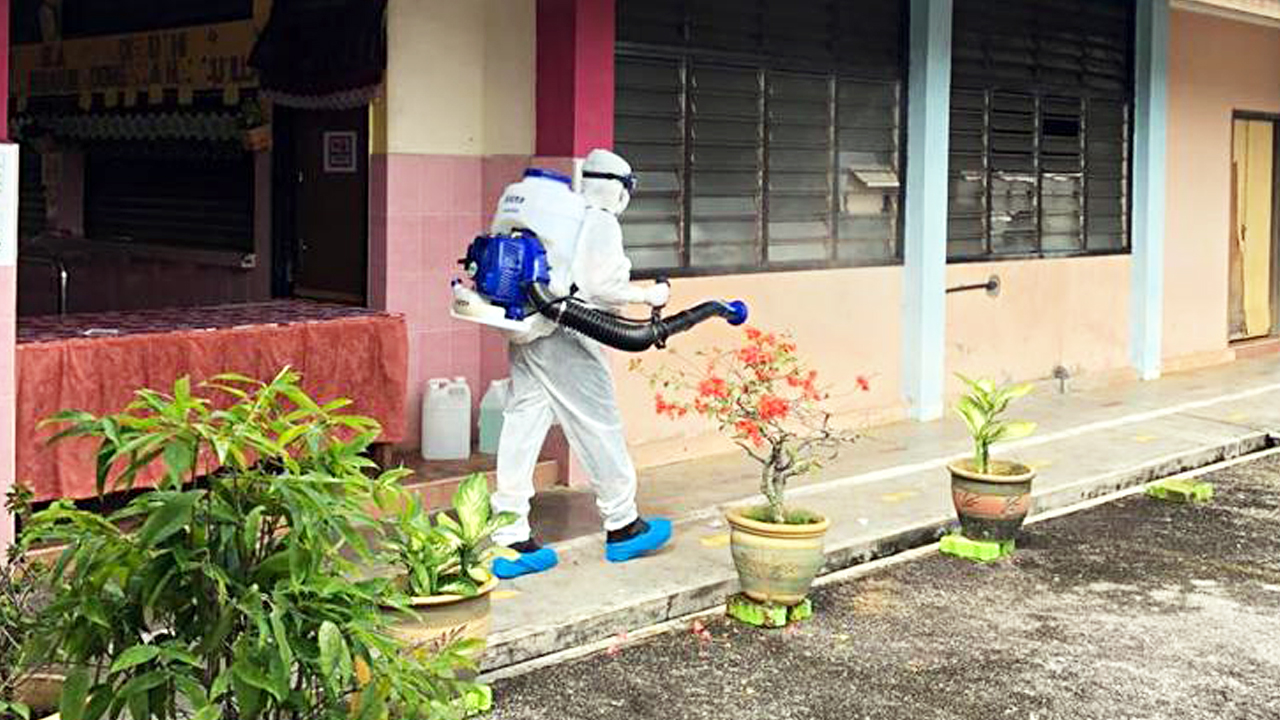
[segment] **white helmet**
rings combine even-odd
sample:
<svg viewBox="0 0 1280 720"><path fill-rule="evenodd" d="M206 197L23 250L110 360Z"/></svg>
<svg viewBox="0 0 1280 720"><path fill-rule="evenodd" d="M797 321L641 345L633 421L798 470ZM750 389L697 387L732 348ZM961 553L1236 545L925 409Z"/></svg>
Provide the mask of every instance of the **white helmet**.
<svg viewBox="0 0 1280 720"><path fill-rule="evenodd" d="M621 157L607 150L594 148L587 156L582 167L582 193L589 206L599 208L616 215L621 214L629 204L631 192L635 190L636 180L629 163Z"/></svg>

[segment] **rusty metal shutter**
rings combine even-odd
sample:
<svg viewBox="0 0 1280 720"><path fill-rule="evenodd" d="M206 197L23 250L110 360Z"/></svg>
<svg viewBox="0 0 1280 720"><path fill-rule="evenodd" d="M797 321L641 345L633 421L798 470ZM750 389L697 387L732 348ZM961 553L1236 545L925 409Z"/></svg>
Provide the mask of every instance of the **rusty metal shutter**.
<svg viewBox="0 0 1280 720"><path fill-rule="evenodd" d="M85 192L86 232L91 239L136 241L187 247L252 252L254 175L252 156L246 153L198 158L174 157L132 157L115 153L96 153L91 149L86 158Z"/></svg>
<svg viewBox="0 0 1280 720"><path fill-rule="evenodd" d="M43 232L46 226L46 200L43 179L42 157L40 153L26 144L21 144L19 151L19 226L18 233L20 238L31 238Z"/></svg>
<svg viewBox="0 0 1280 720"><path fill-rule="evenodd" d="M1120 251L1128 247L1128 200L1133 64L1133 0L1020 0L996 3L985 0L956 0L954 17L949 216L949 254L953 259L998 256L1038 256Z"/></svg>

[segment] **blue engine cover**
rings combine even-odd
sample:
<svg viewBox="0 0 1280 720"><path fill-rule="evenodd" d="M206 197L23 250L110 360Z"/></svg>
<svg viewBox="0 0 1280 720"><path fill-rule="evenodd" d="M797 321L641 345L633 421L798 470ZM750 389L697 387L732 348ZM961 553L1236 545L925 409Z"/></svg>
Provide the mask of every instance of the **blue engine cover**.
<svg viewBox="0 0 1280 720"><path fill-rule="evenodd" d="M483 235L475 238L469 248L463 263L469 276L473 279L476 291L490 303L504 308L506 317L513 320L523 320L528 302L527 286L533 282L549 283L549 267L545 249L535 234L526 230L516 230L509 234Z"/></svg>

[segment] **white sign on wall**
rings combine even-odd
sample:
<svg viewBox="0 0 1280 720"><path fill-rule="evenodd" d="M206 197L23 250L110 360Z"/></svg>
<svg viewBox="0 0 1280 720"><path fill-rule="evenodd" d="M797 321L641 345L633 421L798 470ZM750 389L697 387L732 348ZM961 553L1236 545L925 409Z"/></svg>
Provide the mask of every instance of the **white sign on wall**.
<svg viewBox="0 0 1280 720"><path fill-rule="evenodd" d="M15 143L0 144L0 266L8 267L16 264L17 250L19 192L19 147Z"/></svg>

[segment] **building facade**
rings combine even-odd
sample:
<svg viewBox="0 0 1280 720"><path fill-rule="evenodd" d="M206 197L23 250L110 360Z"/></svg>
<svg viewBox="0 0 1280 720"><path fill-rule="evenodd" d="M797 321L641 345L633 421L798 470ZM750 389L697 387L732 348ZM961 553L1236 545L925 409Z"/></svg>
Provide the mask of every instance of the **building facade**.
<svg viewBox="0 0 1280 720"><path fill-rule="evenodd" d="M1060 377L1077 384L1148 378L1264 351L1277 326L1275 123L1280 116L1280 1L1016 0L800 0L615 2L611 0L387 0L381 53L355 31L277 18L308 17L307 0L222 2L224 16L184 19L207 44L218 26L222 45L187 52L232 60L206 83L93 79L69 94L40 58L103 38L148 37L165 28L109 27L72 39L72 0L65 0L57 36L11 36L10 132L59 97L57 141L24 144L24 203L24 227L47 236L50 227L88 243L139 232L200 267L154 301L193 305L293 297L361 305L403 316L408 332L405 447L416 444L421 398L430 377L466 377L477 400L489 381L506 375L505 344L498 334L449 319L447 285L470 238L483 229L501 188L532 163L570 171L592 147L613 147L634 163L641 185L623 222L637 277L671 277L674 307L712 297L745 298L759 327L788 330L832 387L836 410L859 423L940 417L961 373L1014 381ZM704 426L657 419L648 387L618 354L614 371L628 433L641 467L724 450ZM209 138L165 137L182 148L147 171L89 118L114 118L114 135L161 126L155 119L123 121L123 90L171 98L177 115L202 118ZM0 478L12 483L17 363L11 339L0 342ZM376 67L374 76L342 77L287 39L311 34ZM243 139L245 97L255 100L273 131L270 145L228 149ZM8 267L0 271L4 337L13 338L24 281ZM704 327L674 343L682 354L729 339L728 328ZM210 181L187 193L165 178L182 161ZM122 308L138 293L86 291L92 309ZM105 288L145 266L98 260ZM312 171L325 180L305 193L292 183ZM332 173L320 159L350 162L353 172ZM273 21L275 63L261 47ZM213 162L199 149L211 143L227 151ZM855 393L854 376L870 377L872 392ZM562 442L547 451L573 469Z"/></svg>

